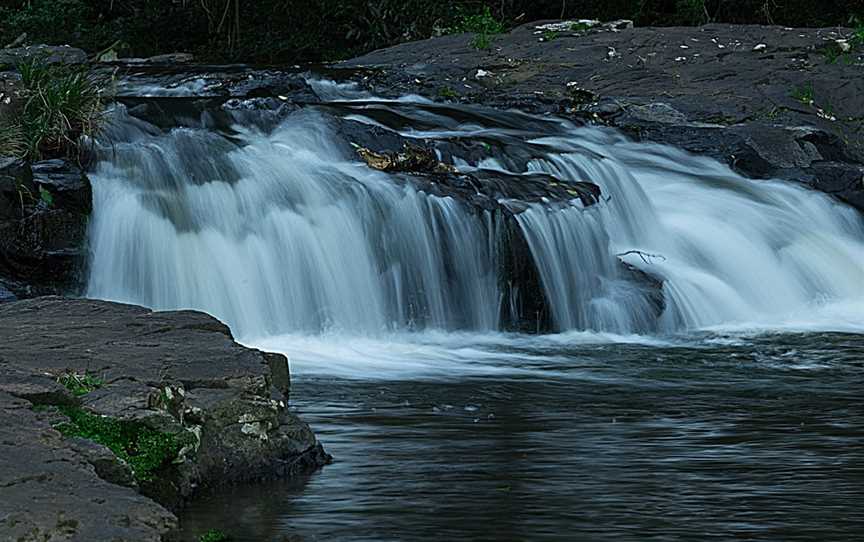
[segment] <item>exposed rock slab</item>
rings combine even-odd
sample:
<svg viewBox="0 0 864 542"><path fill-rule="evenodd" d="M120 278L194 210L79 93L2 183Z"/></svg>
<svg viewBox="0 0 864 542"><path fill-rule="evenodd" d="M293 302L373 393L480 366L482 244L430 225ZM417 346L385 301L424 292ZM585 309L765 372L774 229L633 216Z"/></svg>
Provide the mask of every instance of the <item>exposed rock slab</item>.
<svg viewBox="0 0 864 542"><path fill-rule="evenodd" d="M5 66L13 66L22 62L33 60L38 60L49 63L80 64L86 63L88 59L86 52L80 49L68 46L33 45L35 46L0 49L0 67Z"/></svg>
<svg viewBox="0 0 864 542"><path fill-rule="evenodd" d="M0 406L5 414L0 443L4 459L0 466L0 539L41 540L63 535L65 540L158 540L177 525L170 511L203 488L244 481L287 476L317 468L329 460L309 427L287 410L288 368L285 356L259 352L236 344L226 326L209 316L191 311L155 313L143 308L106 302L50 297L0 304ZM58 412L34 412L34 405L76 406L87 412L141 424L167 434L193 436L194 445L184 449L172 463L163 465L151 481L132 479L128 466L103 446L75 438L64 438L52 426L65 418ZM57 382L59 374L88 374L102 382L99 388L78 398Z"/></svg>
<svg viewBox="0 0 864 542"><path fill-rule="evenodd" d="M410 93L541 113L552 113L587 122L598 122L621 128L634 137L674 145L724 161L743 174L757 178L780 178L803 182L864 210L864 81L861 77L864 53L861 47L832 62L836 40L851 34L849 29L794 29L770 26L708 25L702 27L597 29L558 32L552 40L534 23L518 27L508 34L493 37L491 50L483 51L471 47L472 34L454 35L389 47L338 65L350 70L370 69L359 81L379 94L398 95Z"/></svg>

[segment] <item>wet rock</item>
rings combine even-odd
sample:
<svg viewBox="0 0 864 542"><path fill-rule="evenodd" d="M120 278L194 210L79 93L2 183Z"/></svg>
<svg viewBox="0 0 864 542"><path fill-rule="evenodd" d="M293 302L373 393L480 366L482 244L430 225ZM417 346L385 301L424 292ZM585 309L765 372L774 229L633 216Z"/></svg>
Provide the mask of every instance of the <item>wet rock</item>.
<svg viewBox="0 0 864 542"><path fill-rule="evenodd" d="M50 63L83 64L87 62L88 58L86 52L80 49L68 46L35 45L27 47L0 49L0 67L4 66L13 66L19 63L35 59Z"/></svg>
<svg viewBox="0 0 864 542"><path fill-rule="evenodd" d="M185 64L190 63L194 60L194 56L189 53L170 53L166 54L158 55L145 59L144 62L152 64Z"/></svg>
<svg viewBox="0 0 864 542"><path fill-rule="evenodd" d="M25 532L54 533L58 516L82 540L158 540L177 525L173 516L146 496L173 510L204 488L245 481L288 476L318 468L330 460L308 426L287 410L287 395L289 383L287 360L278 354L266 354L237 345L226 327L211 317L190 311L157 313L138 307L97 301L50 297L0 305L0 404L9 423L3 425L0 447L8 461L0 463L0 483L5 489L0 508L0 539L16 539ZM64 418L60 412L32 414L33 405L77 406L85 411L149 428L184 444L172 461L164 463L152 479L137 479L128 466L105 447L79 438L64 438L51 427ZM98 376L101 387L76 398L57 382L57 375L70 372Z"/></svg>
<svg viewBox="0 0 864 542"><path fill-rule="evenodd" d="M26 297L34 295L75 291L80 285L80 272L85 262L87 226L92 205L92 190L88 179L77 166L62 160L50 160L36 163L31 166L21 161L4 159L0 163L0 279L5 279L11 290L19 296Z"/></svg>
<svg viewBox="0 0 864 542"><path fill-rule="evenodd" d="M51 193L53 202L56 207L89 215L92 209L92 189L89 181L82 171L75 165L65 160L55 159L32 163L33 182L39 187L43 188Z"/></svg>
<svg viewBox="0 0 864 542"><path fill-rule="evenodd" d="M18 300L17 299L17 296L7 289L4 285L0 284L0 303L6 303Z"/></svg>
<svg viewBox="0 0 864 542"><path fill-rule="evenodd" d="M441 88L459 88L458 100L495 107L566 116L578 122L600 123L621 129L635 138L673 145L717 158L749 177L800 180L864 211L864 187L853 179L864 163L864 146L861 139L861 113L864 109L864 80L859 76L864 54L860 48L844 51L836 41L852 33L847 29L794 29L771 26L710 24L701 27L633 28L628 24L599 25L590 20L574 29L573 21L526 24L496 38L492 51L476 51L469 46L470 36L448 36L393 46L338 65L350 70L366 69L368 74L356 80L378 95L395 96L413 93L439 100ZM495 85L463 85L462 81L473 81L478 69L495 72ZM799 134L801 128L825 135L818 144ZM844 57L844 62L828 62L826 43ZM538 32L560 32L557 39L538 42ZM805 102L794 97L806 88L812 99ZM574 87L581 91L576 100L569 92Z"/></svg>
<svg viewBox="0 0 864 542"><path fill-rule="evenodd" d="M32 174L29 166L24 160L12 157L0 157L0 221L14 219L19 219L23 217L25 204L29 204L36 187L32 182Z"/></svg>

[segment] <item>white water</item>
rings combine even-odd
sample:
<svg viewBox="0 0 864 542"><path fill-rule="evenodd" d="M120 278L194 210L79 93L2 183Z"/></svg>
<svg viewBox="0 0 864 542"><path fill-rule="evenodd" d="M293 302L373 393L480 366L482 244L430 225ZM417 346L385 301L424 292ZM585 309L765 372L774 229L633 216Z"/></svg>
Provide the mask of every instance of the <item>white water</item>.
<svg viewBox="0 0 864 542"><path fill-rule="evenodd" d="M864 222L856 212L822 195L790 183L744 180L720 164L663 146L629 142L609 130L580 128L539 120L531 128L517 129L524 117L506 118L494 130L421 109L398 113L409 119L440 123L446 132L403 130L407 136L436 138L461 133L499 140L531 153L528 170L550 172L563 181L591 180L602 187L605 201L591 208L550 209L536 204L518 217L546 290L557 329L569 332L540 339L495 334L504 301L498 278L499 221L489 213L471 214L454 200L425 195L358 162L347 142L335 137L327 121L313 110L294 113L270 135L244 126L230 139L202 129L176 129L167 135L121 114L112 134L113 145L92 176L95 197L88 296L145 305L158 309L192 308L204 310L227 322L241 341L290 354L305 368L341 366L348 373L364 362L381 371L493 370L486 357L518 363L518 356L500 354L502 346L580 341L620 341L651 330L667 334L700 328L744 330L811 329L847 331L864 329ZM616 255L630 251L660 256L625 255L627 262L663 280L667 308L657 323L642 289L622 274ZM463 169L514 167L506 156L476 164L457 159ZM350 117L380 125L360 112ZM400 108L395 102L382 102L376 108Z"/></svg>

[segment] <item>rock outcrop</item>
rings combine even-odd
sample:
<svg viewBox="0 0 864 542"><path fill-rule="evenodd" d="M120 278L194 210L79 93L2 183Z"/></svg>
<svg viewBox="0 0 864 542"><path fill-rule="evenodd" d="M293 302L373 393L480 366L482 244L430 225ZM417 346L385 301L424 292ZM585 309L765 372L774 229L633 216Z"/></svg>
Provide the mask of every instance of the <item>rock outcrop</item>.
<svg viewBox="0 0 864 542"><path fill-rule="evenodd" d="M191 311L155 313L142 308L105 302L48 297L0 305L0 407L4 416L0 478L0 538L12 540L73 540L160 541L178 525L172 511L201 489L239 482L293 475L320 467L330 460L308 426L287 410L290 379L286 357L245 348L235 343L227 327L209 316Z"/></svg>
<svg viewBox="0 0 864 542"><path fill-rule="evenodd" d="M82 286L82 271L85 264L87 227L92 207L92 190L86 175L73 163L62 160L48 160L31 164L18 159L0 157L0 285L20 297L77 292Z"/></svg>
<svg viewBox="0 0 864 542"><path fill-rule="evenodd" d="M50 63L77 64L83 64L87 62L88 58L86 52L80 49L68 46L33 45L35 46L8 48L0 48L0 69L7 67L11 67L21 63L33 60Z"/></svg>
<svg viewBox="0 0 864 542"><path fill-rule="evenodd" d="M518 27L510 33L492 37L490 50L475 49L469 34L447 36L390 47L338 65L348 70L369 70L356 80L377 94L392 96L413 93L439 100L445 99L565 116L580 122L600 123L622 129L635 138L669 144L722 160L744 175L758 179L779 178L802 182L864 210L864 80L860 76L864 58L864 46L856 45L844 53L836 43L852 33L847 29L798 29L764 26L707 25L702 27L636 28L621 24L588 28L580 24L560 25L551 31L539 22Z"/></svg>

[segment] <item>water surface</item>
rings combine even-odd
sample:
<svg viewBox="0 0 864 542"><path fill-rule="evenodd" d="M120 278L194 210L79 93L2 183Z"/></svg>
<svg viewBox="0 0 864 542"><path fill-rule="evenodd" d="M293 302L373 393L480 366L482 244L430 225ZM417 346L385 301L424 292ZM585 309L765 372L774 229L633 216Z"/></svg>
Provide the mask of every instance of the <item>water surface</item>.
<svg viewBox="0 0 864 542"><path fill-rule="evenodd" d="M291 401L294 409L309 423L337 462L302 480L225 490L195 502L181 518L190 535L218 526L239 541L323 540L367 541L458 540L859 540L864 524L864 412L860 396L864 386L864 335L831 333L735 334L715 332L642 344L568 338L502 337L497 344L474 337L471 355L484 361L474 371L386 370L368 360L386 380L338 369L328 377L318 356L307 366L297 360ZM451 361L465 356L472 338L465 336L462 348L450 342ZM380 345L379 359L393 355L393 345ZM362 355L374 356L371 346ZM418 357L432 359L430 351Z"/></svg>

